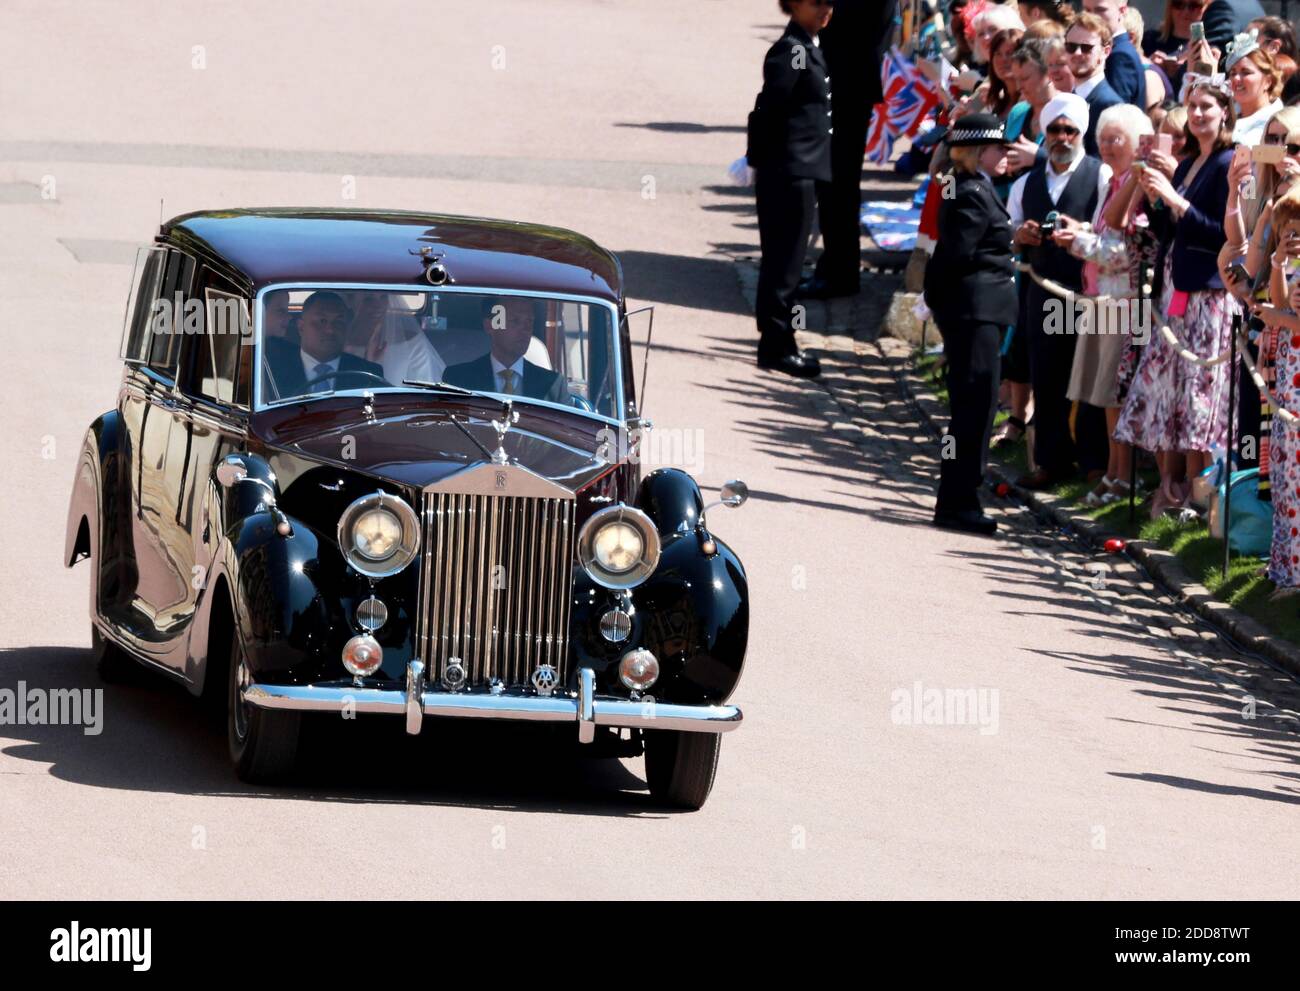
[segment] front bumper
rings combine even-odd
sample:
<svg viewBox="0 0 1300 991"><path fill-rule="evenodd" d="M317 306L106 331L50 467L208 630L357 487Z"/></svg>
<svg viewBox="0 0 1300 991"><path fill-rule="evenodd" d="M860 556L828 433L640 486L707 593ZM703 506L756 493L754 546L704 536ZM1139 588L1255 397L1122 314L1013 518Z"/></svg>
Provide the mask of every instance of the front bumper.
<svg viewBox="0 0 1300 991"><path fill-rule="evenodd" d="M577 696L557 695L546 697L508 690L498 693L448 692L428 690L422 661L410 661L407 669L405 690L368 688L346 684L297 686L253 684L242 692L245 703L262 709L310 712L344 712L405 715L407 733L419 734L425 716L577 723L579 742L592 743L597 726L713 733L729 732L739 726L743 718L740 708L730 705L703 706L666 704L648 699L637 701L594 695L595 678L591 668L580 668Z"/></svg>

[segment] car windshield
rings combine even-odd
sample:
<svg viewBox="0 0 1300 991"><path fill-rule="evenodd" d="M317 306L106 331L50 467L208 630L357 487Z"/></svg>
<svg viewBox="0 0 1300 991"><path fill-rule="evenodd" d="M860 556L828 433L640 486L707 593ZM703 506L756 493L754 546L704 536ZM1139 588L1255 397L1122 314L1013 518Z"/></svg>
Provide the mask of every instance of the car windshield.
<svg viewBox="0 0 1300 991"><path fill-rule="evenodd" d="M618 419L618 352L611 306L556 298L443 290L387 290L320 287L273 288L261 294L258 405L368 391L410 390L440 383L452 388L546 402Z"/></svg>

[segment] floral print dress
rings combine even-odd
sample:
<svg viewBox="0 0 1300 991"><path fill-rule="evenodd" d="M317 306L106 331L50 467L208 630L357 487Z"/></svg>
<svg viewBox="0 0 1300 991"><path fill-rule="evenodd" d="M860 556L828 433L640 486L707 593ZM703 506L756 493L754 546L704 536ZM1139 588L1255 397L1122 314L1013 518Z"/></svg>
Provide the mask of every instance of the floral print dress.
<svg viewBox="0 0 1300 991"><path fill-rule="evenodd" d="M1300 586L1300 428L1289 425L1275 412L1273 416L1268 454L1268 469L1271 483L1273 514L1273 532L1268 577L1278 588ZM1300 334L1291 334L1284 329L1277 333L1274 392L1279 404L1288 411L1300 413Z"/></svg>
<svg viewBox="0 0 1300 991"><path fill-rule="evenodd" d="M1183 359L1162 333L1160 315L1167 315L1173 298L1172 251L1166 261L1160 304L1115 430L1116 439L1153 451L1206 451L1227 443L1227 402L1231 361L1205 367ZM1166 317L1169 326L1192 352L1205 359L1219 355L1229 347L1236 302L1225 289L1190 292L1183 316Z"/></svg>

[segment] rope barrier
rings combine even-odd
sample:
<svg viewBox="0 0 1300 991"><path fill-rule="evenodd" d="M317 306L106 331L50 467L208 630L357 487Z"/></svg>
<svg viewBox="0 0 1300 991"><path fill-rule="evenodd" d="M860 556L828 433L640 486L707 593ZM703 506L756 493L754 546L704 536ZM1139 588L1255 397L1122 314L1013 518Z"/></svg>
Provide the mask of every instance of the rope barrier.
<svg viewBox="0 0 1300 991"><path fill-rule="evenodd" d="M1072 302L1079 296L1097 302L1108 302L1113 301L1132 302L1135 297L1123 297L1103 294L1095 296L1090 296L1063 286L1053 280L1040 276L1029 263L1019 262L1016 266L1018 270L1026 273L1043 289ZM1232 346L1212 358L1203 358L1192 351L1170 326L1166 324L1161 327L1161 334L1180 357L1189 362L1205 368L1213 367L1229 360L1233 352Z"/></svg>

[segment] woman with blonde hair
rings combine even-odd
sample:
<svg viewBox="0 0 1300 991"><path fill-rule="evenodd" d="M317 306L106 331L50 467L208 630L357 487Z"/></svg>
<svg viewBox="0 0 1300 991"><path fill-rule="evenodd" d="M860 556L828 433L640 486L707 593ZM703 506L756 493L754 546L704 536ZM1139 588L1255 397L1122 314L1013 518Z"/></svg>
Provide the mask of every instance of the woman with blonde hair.
<svg viewBox="0 0 1300 991"><path fill-rule="evenodd" d="M939 209L939 237L925 273L924 296L943 339L952 419L948 435L954 439L952 455L943 457L934 516L935 526L987 535L996 532L996 522L983 513L979 498L998 392L1001 336L1005 327L1016 319L1017 299L1012 277L1014 268L1008 213L994 190L993 179L1005 171L1004 124L992 113L969 114L953 124L947 138L954 170L940 179L946 187Z"/></svg>

